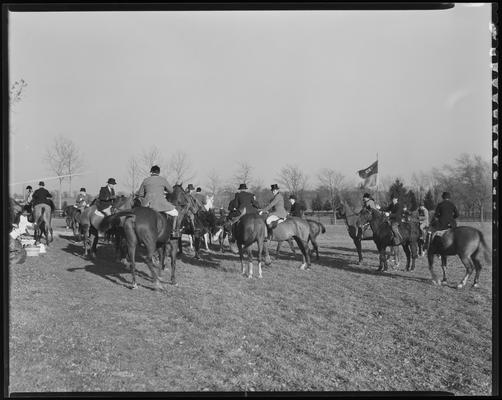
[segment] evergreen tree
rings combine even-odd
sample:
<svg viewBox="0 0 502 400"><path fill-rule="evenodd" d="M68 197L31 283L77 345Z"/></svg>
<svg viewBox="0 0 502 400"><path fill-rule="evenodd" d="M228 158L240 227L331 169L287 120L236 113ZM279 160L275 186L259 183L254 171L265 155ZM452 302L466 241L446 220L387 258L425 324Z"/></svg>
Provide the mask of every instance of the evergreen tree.
<svg viewBox="0 0 502 400"><path fill-rule="evenodd" d="M322 210L323 204L322 200L319 193L317 193L315 197L313 199L311 205L312 203L312 210L314 211L318 211Z"/></svg>
<svg viewBox="0 0 502 400"><path fill-rule="evenodd" d="M323 205L323 210L326 211L331 211L332 209L332 205L330 200L326 200Z"/></svg>
<svg viewBox="0 0 502 400"><path fill-rule="evenodd" d="M428 190L424 198L424 205L426 209L430 211L435 209L435 203L434 205L433 195L431 191L432 190Z"/></svg>

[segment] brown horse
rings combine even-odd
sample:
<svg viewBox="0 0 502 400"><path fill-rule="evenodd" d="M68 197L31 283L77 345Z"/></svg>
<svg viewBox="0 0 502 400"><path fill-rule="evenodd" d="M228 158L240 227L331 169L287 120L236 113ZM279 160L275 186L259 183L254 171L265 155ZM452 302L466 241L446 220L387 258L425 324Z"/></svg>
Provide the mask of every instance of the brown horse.
<svg viewBox="0 0 502 400"><path fill-rule="evenodd" d="M91 257L94 258L96 257L97 246L99 235L100 226L105 216L101 213L97 211L97 207L93 202L90 207L85 208L81 213L79 217L79 228L84 244L84 256L88 257L89 251L89 246L88 242L91 234L94 236L90 251ZM131 209L134 203L133 196L125 197L127 196L119 196L114 201L112 205L112 212L116 210L122 210Z"/></svg>
<svg viewBox="0 0 502 400"><path fill-rule="evenodd" d="M79 236L79 226L80 216L82 211L83 210L72 205L68 205L70 206L65 207L64 212L65 220L67 228L71 228L76 239L78 240Z"/></svg>
<svg viewBox="0 0 502 400"><path fill-rule="evenodd" d="M247 272L248 278L252 278L253 272L253 259L251 247L253 243L257 243L258 251L258 273L259 278L262 278L262 253L265 249L265 261L266 265L270 265L270 258L267 247L264 243L267 235L267 227L263 218L257 214L245 214L238 221L232 224L230 220L226 222L226 228L229 233L229 242L232 244L237 242L237 244L242 270L242 274L246 277L246 269L243 260L243 252L246 251L248 258L248 270Z"/></svg>
<svg viewBox="0 0 502 400"><path fill-rule="evenodd" d="M457 286L457 288L463 288L466 284L469 278L475 270L475 275L473 287L477 287L483 259L489 262L490 258L490 253L489 248L485 241L483 233L473 227L463 226L459 226L444 231L442 235L428 234L426 240L424 247L427 251L428 262L433 284L439 285L447 283L446 272L447 256L452 255L458 255L466 270L466 274L462 280ZM435 255L440 255L443 274L443 279L441 283L435 275L433 271L433 263Z"/></svg>
<svg viewBox="0 0 502 400"><path fill-rule="evenodd" d="M308 242L312 243L313 249L316 253L316 260L319 260L319 254L317 242L317 236L322 233L325 234L326 230L323 224L317 221L309 219L306 219L310 226L310 235L308 239ZM293 244L293 239L291 238L287 240L287 241L294 255L297 255ZM278 242L276 253L276 259L278 256L279 252L282 242ZM312 255L312 250L309 249L311 257Z"/></svg>
<svg viewBox="0 0 502 400"><path fill-rule="evenodd" d="M47 247L53 240L53 230L51 224L52 218L51 207L45 203L41 203L33 206L34 232L34 238L36 243L40 242L43 234L45 237ZM49 232L51 238L49 242Z"/></svg>
<svg viewBox="0 0 502 400"><path fill-rule="evenodd" d="M171 283L176 284L175 276L177 243L177 238L171 237L173 226L173 218L169 217L163 212L158 212L148 207L139 206L129 210L120 211L110 216L105 217L100 225L100 230L105 231L109 229L122 229L126 244L132 277L132 289L137 288L135 263L136 249L138 244L142 244L146 249L146 253L145 262L150 269L155 286L155 289L164 289L159 278L165 268L165 256L167 251L169 251L171 262ZM157 275L153 261L153 256L158 250L161 267ZM124 257L122 261L125 265L127 262Z"/></svg>
<svg viewBox="0 0 502 400"><path fill-rule="evenodd" d="M381 212L375 209L370 210L363 208L360 213L360 220L363 224L369 221L373 234L373 239L377 247L380 257L379 267L378 271L387 271L388 267L386 253L386 248L393 245L393 235L391 227ZM414 222L403 222L399 224L399 230L402 238L401 245L406 255L407 261L406 270L415 270L415 261L418 256L418 248L419 224Z"/></svg>
<svg viewBox="0 0 502 400"><path fill-rule="evenodd" d="M336 208L336 210L340 217L344 219L346 224L349 236L351 237L355 245L358 256L358 260L357 264L361 264L363 260L362 254L361 241L366 240L373 240L373 231L372 231L369 223L362 223L360 217L359 213L355 213L348 205L345 201Z"/></svg>

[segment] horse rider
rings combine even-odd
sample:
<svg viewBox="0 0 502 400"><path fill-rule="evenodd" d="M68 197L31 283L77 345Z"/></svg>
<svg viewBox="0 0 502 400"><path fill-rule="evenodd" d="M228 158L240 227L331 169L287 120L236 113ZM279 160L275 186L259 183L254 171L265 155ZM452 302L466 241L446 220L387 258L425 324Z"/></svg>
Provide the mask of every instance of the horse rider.
<svg viewBox="0 0 502 400"><path fill-rule="evenodd" d="M107 182L106 186L100 188L100 190L97 201L97 210L108 216L111 215L111 209L113 202L116 198L114 189L114 185L116 185L116 180L113 178L109 178Z"/></svg>
<svg viewBox="0 0 502 400"><path fill-rule="evenodd" d="M289 196L289 201L291 205L289 213L290 216L303 218L304 211L304 207L301 203L297 201L297 197L294 193Z"/></svg>
<svg viewBox="0 0 502 400"><path fill-rule="evenodd" d="M393 194L391 197L391 204L386 208L382 211L385 211L385 215L389 217L389 219L394 237L393 236L394 245L399 245L402 240L398 227L402 219L403 215L403 206L399 203L397 194Z"/></svg>
<svg viewBox="0 0 502 400"><path fill-rule="evenodd" d="M363 198L363 207L369 210L376 209L377 209L377 207L375 201L369 193L364 193Z"/></svg>
<svg viewBox="0 0 502 400"><path fill-rule="evenodd" d="M169 194L173 192L172 187L165 177L160 176L160 167L156 165L151 167L150 173L151 175L143 180L138 191L138 196L144 198L144 204L149 207L159 212L163 212L168 215L173 217L172 234L173 237L180 237L180 230L178 224L178 211L173 204L166 199L166 193Z"/></svg>
<svg viewBox="0 0 502 400"><path fill-rule="evenodd" d="M206 197L202 192L202 191L201 187L197 187L195 193L191 196L194 197L199 204L206 205L207 202Z"/></svg>
<svg viewBox="0 0 502 400"><path fill-rule="evenodd" d="M246 184L244 183L239 185L238 191L235 195L234 200L234 208L238 210L241 214L245 210L247 214L257 214L260 207L256 199L256 197L253 193L249 192Z"/></svg>
<svg viewBox="0 0 502 400"><path fill-rule="evenodd" d="M43 181L39 181L39 189L35 190L32 196L32 208L36 206L38 204L46 204L50 206L51 210L51 212L54 212L55 208L55 206L52 200L52 196L49 191L45 188L45 185Z"/></svg>
<svg viewBox="0 0 502 400"><path fill-rule="evenodd" d="M32 206L33 194L32 186L28 185L26 188L27 193L26 194L23 207L23 213L31 214L32 210Z"/></svg>
<svg viewBox="0 0 502 400"><path fill-rule="evenodd" d="M271 211L266 219L266 223L269 229L269 233L271 233L271 230L275 228L279 222L278 221L287 217L287 212L284 207L284 200L283 196L280 192L277 184L272 184L271 189L273 197L270 201L259 213L261 215L262 213L270 210Z"/></svg>
<svg viewBox="0 0 502 400"><path fill-rule="evenodd" d="M438 204L435 211L434 218L437 221L434 227L437 230L445 230L451 228L457 227L456 219L459 215L456 207L450 199L450 192L443 192L442 197L443 201Z"/></svg>
<svg viewBox="0 0 502 400"><path fill-rule="evenodd" d="M74 207L80 209L78 210L83 210L84 208L89 206L88 197L85 188L80 188L80 191L75 200L75 202Z"/></svg>

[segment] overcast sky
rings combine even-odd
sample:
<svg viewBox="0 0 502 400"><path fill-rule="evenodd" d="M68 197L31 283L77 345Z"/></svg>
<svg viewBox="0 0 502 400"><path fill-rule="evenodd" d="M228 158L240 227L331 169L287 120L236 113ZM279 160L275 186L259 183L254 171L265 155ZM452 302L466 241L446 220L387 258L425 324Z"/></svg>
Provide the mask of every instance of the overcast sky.
<svg viewBox="0 0 502 400"><path fill-rule="evenodd" d="M23 78L28 84L21 102L14 106L11 115L10 182L21 182L54 175L43 160L46 148L58 134L75 141L84 157L88 174L74 179L74 186L86 186L89 193L96 193L109 177L116 177L119 190L127 190L125 168L128 159L156 145L166 157L176 151L186 151L197 174L193 184L204 186L209 171L216 170L224 181L232 176L239 160L254 166L254 175L266 186L277 181L280 169L287 164L298 165L310 176L313 187L320 167L332 168L357 181L356 171L372 164L378 152L380 173L410 179L412 173L452 163L463 152L480 155L489 162L491 154L491 103L490 34L491 6L458 4L453 9L428 11L295 11L123 12L18 12L9 14L9 62L11 82ZM45 182L48 189L57 189L56 180ZM25 184L10 187L20 193Z"/></svg>

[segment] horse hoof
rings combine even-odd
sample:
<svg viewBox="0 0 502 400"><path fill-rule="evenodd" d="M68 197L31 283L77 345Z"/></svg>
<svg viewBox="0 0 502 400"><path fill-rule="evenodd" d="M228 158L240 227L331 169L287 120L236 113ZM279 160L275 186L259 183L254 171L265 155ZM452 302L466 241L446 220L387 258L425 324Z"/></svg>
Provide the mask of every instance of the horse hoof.
<svg viewBox="0 0 502 400"><path fill-rule="evenodd" d="M250 275L249 274L248 279L252 279L252 275Z"/></svg>
<svg viewBox="0 0 502 400"><path fill-rule="evenodd" d="M441 285L447 285L447 281L446 280L442 280L441 283Z"/></svg>
<svg viewBox="0 0 502 400"><path fill-rule="evenodd" d="M305 270L306 265L304 264L303 263L300 267L301 270Z"/></svg>
<svg viewBox="0 0 502 400"><path fill-rule="evenodd" d="M471 286L474 288L478 288L479 286L479 284L477 283L475 283Z"/></svg>
<svg viewBox="0 0 502 400"><path fill-rule="evenodd" d="M131 284L131 289L133 290L138 288L137 284L135 282L132 286Z"/></svg>
<svg viewBox="0 0 502 400"><path fill-rule="evenodd" d="M462 283L459 284L455 287L458 289L462 289L463 287Z"/></svg>

